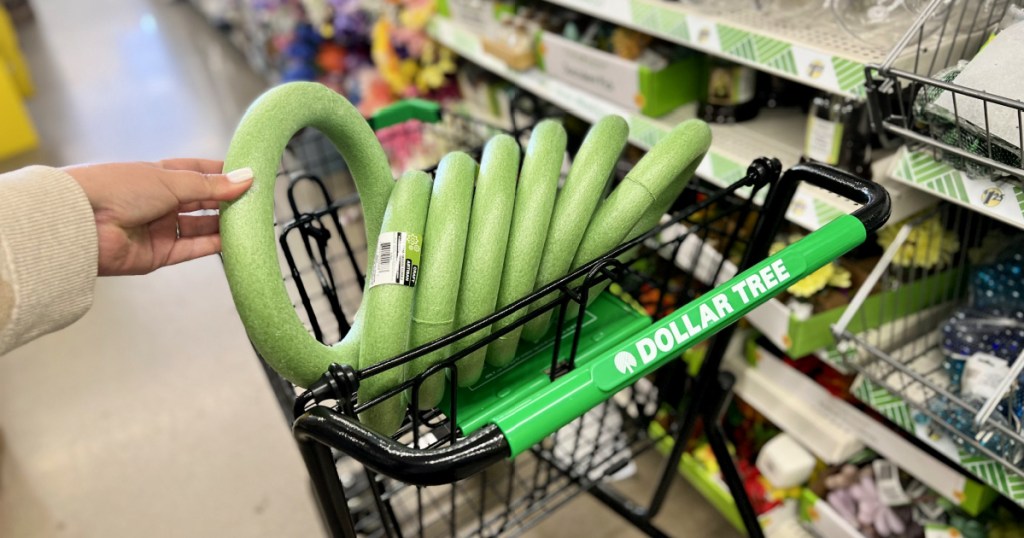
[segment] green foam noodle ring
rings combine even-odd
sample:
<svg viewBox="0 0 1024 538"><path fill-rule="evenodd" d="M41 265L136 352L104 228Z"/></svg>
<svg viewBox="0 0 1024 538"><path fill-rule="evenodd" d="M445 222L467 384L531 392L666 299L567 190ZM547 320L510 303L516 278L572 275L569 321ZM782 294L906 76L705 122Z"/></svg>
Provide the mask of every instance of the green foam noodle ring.
<svg viewBox="0 0 1024 538"><path fill-rule="evenodd" d="M449 334L454 325L472 204L474 184L477 173L477 164L467 153L453 152L442 159L435 174L423 242L420 271L416 286L410 346L414 348ZM418 408L429 409L437 406L443 395L444 372L438 372L423 381L418 390ZM410 363L407 378L418 375L431 366L447 358L452 350L450 346L435 351Z"/></svg>
<svg viewBox="0 0 1024 538"><path fill-rule="evenodd" d="M278 169L285 147L296 132L305 127L317 128L330 139L345 159L361 199L368 246L371 258L388 198L394 183L386 156L375 135L361 115L344 97L320 84L305 82L283 84L268 91L251 105L237 127L225 158L225 171L246 167L253 168L255 179L248 192L234 202L221 205L220 228L225 270L237 311L256 350L281 375L302 388L316 381L332 362L354 364L354 357L348 354L359 331L351 331L345 346L330 348L316 341L302 324L288 295L280 268L274 226L274 188Z"/></svg>
<svg viewBox="0 0 1024 538"><path fill-rule="evenodd" d="M533 291L543 252L557 191L557 187L567 142L565 130L559 123L546 119L534 127L524 158L519 180L498 299L497 308L502 308L524 297ZM506 365L514 358L522 327L518 327L488 345L486 360L488 364L498 367ZM495 323L494 330L503 328L524 316L526 310L521 310ZM464 380L460 371L460 384ZM467 379L466 384L477 381Z"/></svg>
<svg viewBox="0 0 1024 538"><path fill-rule="evenodd" d="M602 118L589 130L573 163L564 185L557 196L541 262L535 284L536 290L563 276L569 271L575 254L608 182L612 176L622 151L627 143L629 131L627 122L619 116L612 115ZM529 322L523 327L522 338L528 341L538 341L548 330L552 313L548 311ZM537 307L538 303L531 307L531 311Z"/></svg>
<svg viewBox="0 0 1024 538"><path fill-rule="evenodd" d="M596 259L625 241L641 221L656 223L661 214L671 205L676 198L665 194L674 192L678 196L689 181L711 143L711 131L704 121L694 119L679 124L648 151L600 206L594 216L573 262L573 270ZM566 316L574 318L579 309L570 308ZM596 289L591 291L589 300L593 300L598 294ZM581 279L572 285L583 283Z"/></svg>
<svg viewBox="0 0 1024 538"><path fill-rule="evenodd" d="M457 306L455 327L460 328L479 320L495 312L504 265L513 211L520 160L520 148L515 139L507 135L497 135L486 144L481 160L472 207ZM486 356L486 346L474 351L458 362L459 380L470 379L474 382L480 377ZM463 350L490 334L489 326L456 341L453 347L455 352Z"/></svg>
<svg viewBox="0 0 1024 538"><path fill-rule="evenodd" d="M415 286L390 283L376 283L373 276L377 270L375 257L367 276L372 280L364 295L361 308L363 312L363 333L360 340L359 368L364 369L410 350L413 305L416 293ZM431 180L428 174L420 171L406 172L395 184L384 215L380 232L382 241L394 232L404 233L411 250L420 254L431 193ZM360 413L359 419L363 424L374 431L390 436L399 428L405 416L405 401L401 394L397 394ZM405 381L405 367L395 367L361 380L357 399L360 404L370 401ZM391 262L404 266L404 251L391 244Z"/></svg>

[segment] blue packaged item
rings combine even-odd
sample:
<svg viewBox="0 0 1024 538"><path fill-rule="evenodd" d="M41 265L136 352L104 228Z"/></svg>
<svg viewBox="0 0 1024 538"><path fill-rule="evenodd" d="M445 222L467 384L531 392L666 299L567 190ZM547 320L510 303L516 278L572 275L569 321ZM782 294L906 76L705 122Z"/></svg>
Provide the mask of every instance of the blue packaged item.
<svg viewBox="0 0 1024 538"><path fill-rule="evenodd" d="M1024 447L1012 437L1001 432L994 428L984 427L980 430L974 423L974 412L952 403L944 396L938 395L927 403L930 411L947 423L969 437L973 438L984 447L1004 457L1013 465L1018 465L1024 458ZM1007 418L1005 409L999 409L991 415L988 423L997 423L1014 431L1020 431L1020 421L1015 417ZM958 436L951 437L959 446L972 455L978 455L982 453ZM973 409L979 409L984 403L979 400L971 400L968 404Z"/></svg>
<svg viewBox="0 0 1024 538"><path fill-rule="evenodd" d="M970 279L970 304L979 309L991 311L1024 322L1024 253L1020 242L1016 242L999 254L993 262L976 268L972 272Z"/></svg>
<svg viewBox="0 0 1024 538"><path fill-rule="evenodd" d="M985 353L1002 359L1011 365L1024 348L1024 321L1020 321L1014 316L1007 316L998 310L984 310L971 307L958 309L942 326L942 346L946 358L944 366L950 376L950 389L955 393L959 393L965 361L976 353Z"/></svg>

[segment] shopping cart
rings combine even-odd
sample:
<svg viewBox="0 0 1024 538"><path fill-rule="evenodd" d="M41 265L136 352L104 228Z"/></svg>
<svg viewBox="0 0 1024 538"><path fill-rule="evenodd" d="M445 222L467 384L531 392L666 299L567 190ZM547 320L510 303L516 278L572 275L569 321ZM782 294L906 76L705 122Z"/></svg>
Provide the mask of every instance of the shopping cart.
<svg viewBox="0 0 1024 538"><path fill-rule="evenodd" d="M661 225L488 317L417 349L362 370L333 364L320 380L301 393L268 368L267 373L292 426L328 528L333 536L492 535L522 533L580 493L587 492L649 535L666 535L653 521L664 503L685 445L701 421L750 535L760 536L760 527L729 454L719 418L731 392L732 377L718 368L736 320L797 280L854 247L889 217L889 198L883 188L827 167L801 164L780 177L779 161L761 158L753 162L743 177L723 189L693 180ZM326 139L308 131L294 139L283 163L278 222L282 261L297 309L317 339L330 345L344 336L361 295L365 254L356 196L334 191L325 178L345 172ZM806 181L863 205L853 215L843 216L770 258L766 253L798 184ZM484 371L491 390L458 388L459 359L545 312L555 312L552 337L520 353L509 368ZM421 381L439 371L447 374L446 396L437 410L409 412L402 428L390 439L360 425L357 414L407 389L416 402ZM373 400L356 404L359 383L456 341L519 311L529 313ZM653 484L650 501L640 504L617 491L613 482L634 470L633 461L667 440L675 444ZM457 125L449 134L477 148L494 128L473 119L418 110L420 120L444 118L433 126ZM702 362L697 376L689 376L682 355ZM759 211L752 201L762 189L769 191ZM586 311L583 306L611 282L611 286ZM656 419L667 433L660 436L649 433ZM529 131L527 126L511 133L522 143ZM392 109L388 124L404 117ZM717 334L702 350L698 344Z"/></svg>

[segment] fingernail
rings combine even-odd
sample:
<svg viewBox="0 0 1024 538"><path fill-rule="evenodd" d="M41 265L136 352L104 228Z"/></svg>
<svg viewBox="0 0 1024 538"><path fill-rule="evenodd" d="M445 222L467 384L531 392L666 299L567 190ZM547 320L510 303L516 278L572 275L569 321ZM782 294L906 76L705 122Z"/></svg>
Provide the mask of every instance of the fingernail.
<svg viewBox="0 0 1024 538"><path fill-rule="evenodd" d="M237 169L225 174L228 180L233 183L238 183L252 179L254 177L253 170L248 167Z"/></svg>

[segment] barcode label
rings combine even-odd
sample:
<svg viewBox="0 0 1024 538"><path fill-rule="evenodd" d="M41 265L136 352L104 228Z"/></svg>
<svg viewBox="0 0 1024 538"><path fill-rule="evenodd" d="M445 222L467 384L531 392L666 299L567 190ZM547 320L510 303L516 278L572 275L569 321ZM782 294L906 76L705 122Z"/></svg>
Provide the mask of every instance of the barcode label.
<svg viewBox="0 0 1024 538"><path fill-rule="evenodd" d="M421 241L419 235L403 232L388 232L380 234L372 268L370 287L386 284L392 284L413 287L416 283L420 261Z"/></svg>
<svg viewBox="0 0 1024 538"><path fill-rule="evenodd" d="M390 272L392 255L391 254L392 242L385 242L387 243L382 243L380 247L379 266L376 272L383 273Z"/></svg>

